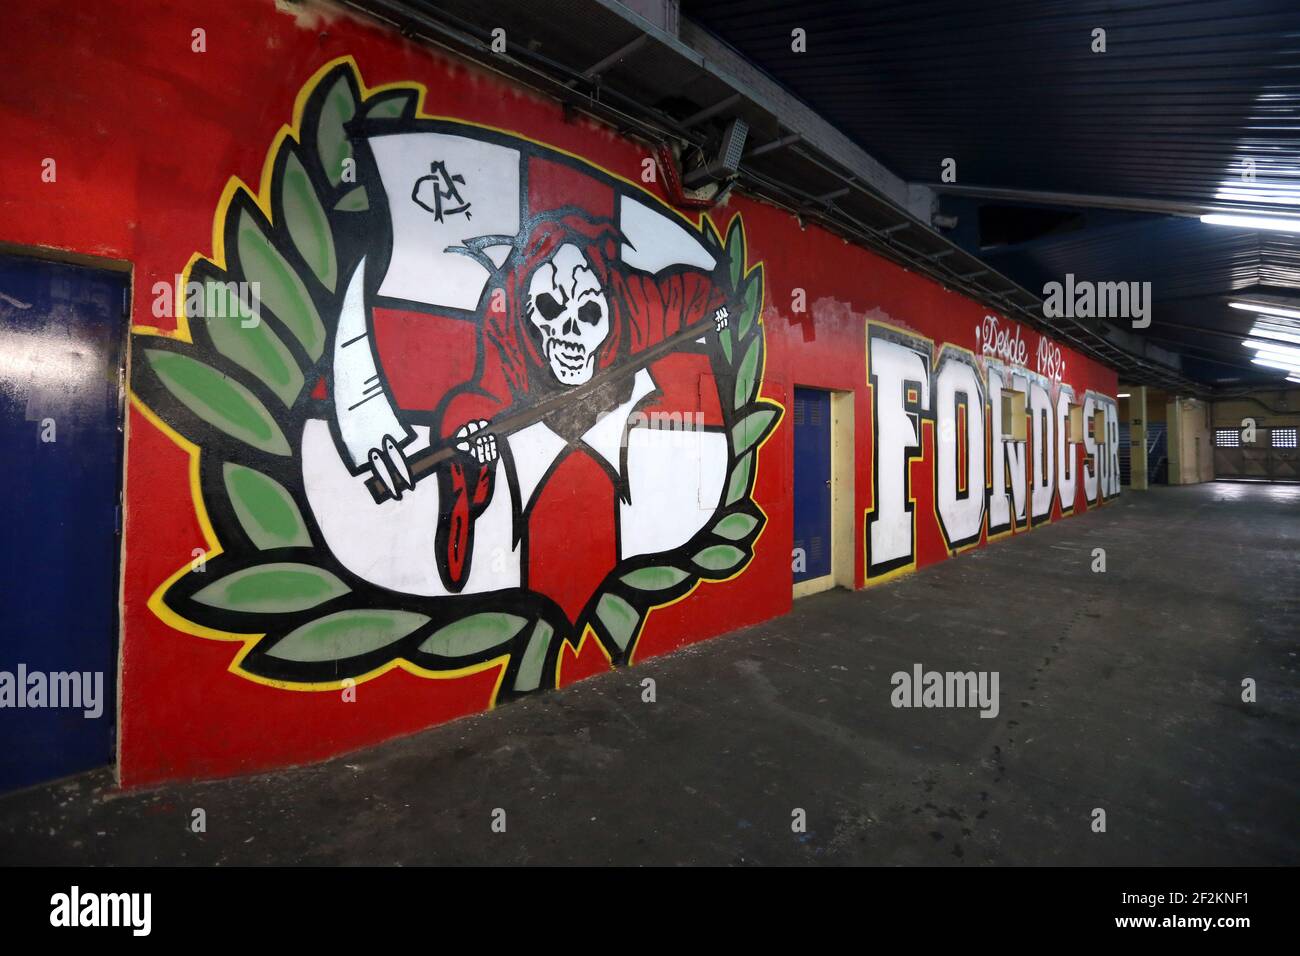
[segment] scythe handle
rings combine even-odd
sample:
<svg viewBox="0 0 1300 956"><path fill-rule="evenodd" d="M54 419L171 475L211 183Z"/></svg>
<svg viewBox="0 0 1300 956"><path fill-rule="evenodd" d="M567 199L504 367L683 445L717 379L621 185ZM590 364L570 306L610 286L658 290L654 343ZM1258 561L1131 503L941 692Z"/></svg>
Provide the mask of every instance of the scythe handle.
<svg viewBox="0 0 1300 956"><path fill-rule="evenodd" d="M633 374L687 342L700 338L706 323L698 323L680 330L625 362L595 375L589 382L492 421L488 433L502 439L511 433L535 423L570 403L584 400L602 386ZM434 471L441 464L461 454L454 445L461 439L451 438L426 448L408 458L407 463L413 483ZM372 476L364 482L375 501L381 503L392 497L386 485L376 476Z"/></svg>

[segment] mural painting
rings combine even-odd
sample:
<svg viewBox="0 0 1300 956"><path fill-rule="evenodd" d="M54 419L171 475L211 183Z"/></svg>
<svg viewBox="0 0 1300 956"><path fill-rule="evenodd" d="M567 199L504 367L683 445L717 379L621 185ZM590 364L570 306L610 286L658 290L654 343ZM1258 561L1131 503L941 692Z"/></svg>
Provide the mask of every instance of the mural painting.
<svg viewBox="0 0 1300 956"><path fill-rule="evenodd" d="M264 683L311 690L372 677L396 665L432 678L502 665L498 699L555 686L560 649L592 634L615 664L629 661L652 608L683 599L701 582L732 578L746 568L767 519L752 497L760 448L780 420L781 406L760 396L764 369L763 266L752 260L739 214L719 229L707 215L686 219L634 184L520 135L433 115L439 107L418 84L367 89L350 58L324 68L303 88L294 122L273 144L258 192L232 180L217 210L212 257L194 257L176 287L179 328L134 330L132 388L137 407L192 454L194 506L219 543L160 585L149 606L168 623L191 633L243 642L230 669Z"/></svg>
<svg viewBox="0 0 1300 956"><path fill-rule="evenodd" d="M1075 511L1081 468L1083 495L1088 507L1120 494L1118 411L1117 400L1087 388L1080 402L1073 387L1063 381L1064 353L1046 338L1040 340L1037 369L1031 369L1019 327L987 315L974 335L980 354L878 321L868 322L866 368L871 397L873 447L871 508L866 513L864 564L867 584L885 580L918 567L918 539L912 465L923 458L924 430L933 430L933 485L926 489L946 557L989 540L1050 521L1054 511L1066 517Z"/></svg>
<svg viewBox="0 0 1300 956"><path fill-rule="evenodd" d="M736 187L708 210L674 208L666 182L672 145L645 141L539 91L364 17L238 2L210 22L207 53L175 57L172 44L195 28L184 5L160 5L147 19L86 15L71 25L103 55L33 70L15 81L41 91L14 107L16 149L0 154L0 195L8 242L129 263L131 328L122 503L118 768L123 787L216 777L313 762L482 711L500 701L578 680L788 614L794 601L796 428L781 406L805 388L830 392L830 576L839 586L868 586L1098 504L1119 491L1116 372L906 265L883 258L784 205ZM60 154L59 187L32 189L31 170ZM252 17L264 42L243 42ZM105 148L84 150L88 129Z"/></svg>

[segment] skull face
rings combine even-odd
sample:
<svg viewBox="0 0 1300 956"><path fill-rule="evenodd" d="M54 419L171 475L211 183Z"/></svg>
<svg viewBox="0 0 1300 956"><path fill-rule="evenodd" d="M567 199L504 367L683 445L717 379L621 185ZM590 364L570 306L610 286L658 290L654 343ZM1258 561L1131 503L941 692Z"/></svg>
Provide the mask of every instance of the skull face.
<svg viewBox="0 0 1300 956"><path fill-rule="evenodd" d="M529 280L526 315L540 335L542 351L556 380L566 386L582 385L591 379L594 372L597 350L609 333L609 303L588 261L575 245L563 244L551 259L538 267Z"/></svg>

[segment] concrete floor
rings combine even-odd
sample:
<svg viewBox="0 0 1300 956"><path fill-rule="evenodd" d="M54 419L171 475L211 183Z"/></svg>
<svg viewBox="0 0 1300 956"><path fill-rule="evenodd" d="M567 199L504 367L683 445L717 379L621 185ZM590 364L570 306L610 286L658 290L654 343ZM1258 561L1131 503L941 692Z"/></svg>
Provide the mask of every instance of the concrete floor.
<svg viewBox="0 0 1300 956"><path fill-rule="evenodd" d="M115 795L105 771L0 798L0 863L235 864L615 863L620 864L1300 864L1300 626L1300 487L1218 483L1126 494L1110 508L1043 528L866 592L836 591L800 601L791 615L638 666L320 765L250 778ZM892 708L890 675L918 663L939 670L998 670L1002 712L982 720L974 710ZM207 833L187 832L193 807L206 809ZM1244 676L1258 681L1258 703L1239 699ZM657 703L642 703L640 681L657 681ZM1090 572L1095 547L1106 549L1107 573ZM1091 832L1091 811L1106 809L1107 832ZM807 833L790 830L794 808L807 811ZM506 833L491 832L491 813L506 809Z"/></svg>

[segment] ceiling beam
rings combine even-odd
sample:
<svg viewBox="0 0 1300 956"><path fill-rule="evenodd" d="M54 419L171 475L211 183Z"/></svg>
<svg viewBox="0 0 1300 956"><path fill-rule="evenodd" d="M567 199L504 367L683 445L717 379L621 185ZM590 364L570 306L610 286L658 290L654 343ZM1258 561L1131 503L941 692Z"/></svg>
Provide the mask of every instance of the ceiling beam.
<svg viewBox="0 0 1300 956"><path fill-rule="evenodd" d="M585 74L587 78L594 79L638 50L648 42L649 38L647 34L641 33L623 46L611 53L589 68Z"/></svg>

